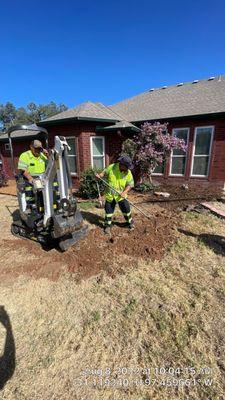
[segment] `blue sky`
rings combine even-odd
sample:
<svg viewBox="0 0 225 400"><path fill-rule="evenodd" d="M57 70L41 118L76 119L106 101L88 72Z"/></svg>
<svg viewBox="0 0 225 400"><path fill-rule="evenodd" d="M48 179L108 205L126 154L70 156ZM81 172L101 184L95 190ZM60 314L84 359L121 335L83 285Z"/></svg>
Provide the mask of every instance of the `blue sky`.
<svg viewBox="0 0 225 400"><path fill-rule="evenodd" d="M10 100L17 106L22 106L31 101L38 103L46 103L52 100L58 103L62 102L71 107L87 100L100 101L109 105L147 90L152 87L158 87L196 79L206 78L213 75L225 74L225 1L191 0L182 2L177 0L164 1L160 0L155 1L141 0L132 1L116 0L112 1L88 0L81 2L69 0L29 1L13 0L1 2L1 21L0 26L1 38L0 69L0 104Z"/></svg>

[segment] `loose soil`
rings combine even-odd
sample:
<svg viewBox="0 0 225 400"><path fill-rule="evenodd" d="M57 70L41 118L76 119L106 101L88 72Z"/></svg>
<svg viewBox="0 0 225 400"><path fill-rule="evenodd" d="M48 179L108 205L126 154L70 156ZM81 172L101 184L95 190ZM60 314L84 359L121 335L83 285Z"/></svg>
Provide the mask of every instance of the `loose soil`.
<svg viewBox="0 0 225 400"><path fill-rule="evenodd" d="M104 210L93 208L89 210L82 211L85 223L89 225L90 230L87 237L70 248L65 254L55 248L49 249L44 249L37 243L31 241L13 237L10 232L10 227L12 218L10 213L18 207L16 198L9 195L14 189L10 181L8 187L0 189L6 192L0 195L1 246L0 253L0 267L1 279L6 281L16 276L27 274L37 279L43 277L56 281L64 273L71 273L75 279L82 279L97 275L101 276L103 270L110 276L114 277L125 270L130 266L137 264L136 260L161 260L167 251L176 239L176 234L179 223L179 214L187 205L199 203L203 199L207 200L219 197L219 192L204 188L200 191L193 187L185 189L180 186L163 186L159 191L168 191L171 195L169 199L159 198L152 193L146 194L132 192L129 199L153 217L149 220L133 210L135 222L135 231L130 231L124 227L122 215L117 212L113 227L111 236L105 235L102 229Z"/></svg>
<svg viewBox="0 0 225 400"><path fill-rule="evenodd" d="M15 180L9 180L6 186L4 186L0 187L0 194L4 194L9 195L16 196L16 184Z"/></svg>
<svg viewBox="0 0 225 400"><path fill-rule="evenodd" d="M156 201L160 201L165 202L165 200L187 200L185 199L192 200L196 200L204 198L209 199L216 198L221 196L221 190L215 187L215 188L210 187L206 186L196 186L190 184L186 189L181 185L175 185L163 184L150 191L145 194L146 202L151 200ZM170 193L170 197L168 199L155 195L153 191L160 192L166 192ZM133 191L138 195L142 195L143 194Z"/></svg>
<svg viewBox="0 0 225 400"><path fill-rule="evenodd" d="M165 209L182 211L186 206L191 205L197 204L202 201L207 200L207 201L212 200L220 199L222 194L221 190L217 188L202 187L190 186L186 189L179 185L165 185L165 184L155 189L155 191L160 192L166 192L170 193L170 198L165 198L154 194L154 190L152 190L144 194L133 191L130 199L137 205L152 203L153 204L159 204Z"/></svg>
<svg viewBox="0 0 225 400"><path fill-rule="evenodd" d="M73 246L67 254L69 270L73 272L78 270L82 273L88 274L102 270L107 271L111 276L115 276L115 271L125 263L129 265L133 259L158 260L162 258L165 252L175 240L175 226L177 222L177 218L171 215L165 216L163 211L156 213L152 220L146 222L145 218L136 217L135 222L135 227L134 231L130 231L125 227L115 225L112 229L112 235L105 235L101 228L93 229L85 240L81 241L78 246ZM120 262L121 256L126 256Z"/></svg>
<svg viewBox="0 0 225 400"><path fill-rule="evenodd" d="M16 208L16 199L9 196L0 196L1 212L4 216L1 232L0 268L1 278L6 280L13 276L18 276L23 274L27 274L35 278L45 277L56 281L60 275L67 272L74 274L76 279L81 279L100 274L104 271L113 278L119 272L134 264L137 259L149 260L160 260L168 249L176 239L176 227L178 223L178 216L172 212L167 212L159 206L151 206L145 207L145 211L153 215L150 220L143 217L138 214L134 214L135 228L132 232L124 226L123 218L117 210L114 222L111 235L105 235L102 227L104 210L98 210L94 208L89 211L83 211L84 223L88 224L90 229L87 237L81 240L64 253L61 252L55 248L47 249L43 249L40 244L32 241L13 237L10 232L11 217L6 205L11 212Z"/></svg>

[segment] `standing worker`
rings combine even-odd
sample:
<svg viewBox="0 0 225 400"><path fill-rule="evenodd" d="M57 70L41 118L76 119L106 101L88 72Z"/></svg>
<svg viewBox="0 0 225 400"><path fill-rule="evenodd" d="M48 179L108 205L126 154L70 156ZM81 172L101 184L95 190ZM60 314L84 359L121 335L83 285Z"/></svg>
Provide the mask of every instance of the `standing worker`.
<svg viewBox="0 0 225 400"><path fill-rule="evenodd" d="M105 216L104 229L106 234L110 233L111 226L112 222L112 218L115 210L115 208L117 202L123 215L125 219L127 225L130 229L134 229L134 226L131 214L130 204L127 198L128 193L134 185L134 181L133 176L131 170L133 167L131 160L128 156L121 156L116 163L110 165L106 168L99 174L97 172L96 177L98 178L102 178L106 176L107 182L111 187L120 192L120 194L116 193L114 190L107 187L105 193L106 202L105 203Z"/></svg>

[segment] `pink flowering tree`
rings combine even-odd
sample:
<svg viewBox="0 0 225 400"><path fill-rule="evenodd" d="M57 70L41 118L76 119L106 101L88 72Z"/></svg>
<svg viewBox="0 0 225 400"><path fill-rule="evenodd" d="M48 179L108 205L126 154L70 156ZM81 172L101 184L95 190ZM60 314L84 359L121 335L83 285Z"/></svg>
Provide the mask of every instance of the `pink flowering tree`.
<svg viewBox="0 0 225 400"><path fill-rule="evenodd" d="M141 131L137 134L131 139L127 139L123 144L122 152L128 154L131 158L134 164L138 169L140 171L141 179L147 179L151 181L151 176L157 166L162 164L170 157L171 153L174 149L178 149L186 152L187 148L184 140L172 135L168 132L168 124L166 123L162 124L158 122L152 124L150 123L144 123L141 128Z"/></svg>

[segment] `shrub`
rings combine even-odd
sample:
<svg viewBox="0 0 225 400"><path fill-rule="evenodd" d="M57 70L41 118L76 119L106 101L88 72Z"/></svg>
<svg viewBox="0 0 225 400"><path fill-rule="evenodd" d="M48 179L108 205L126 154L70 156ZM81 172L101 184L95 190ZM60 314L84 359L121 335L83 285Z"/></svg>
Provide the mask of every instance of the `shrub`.
<svg viewBox="0 0 225 400"><path fill-rule="evenodd" d="M95 177L95 173L97 172L101 172L102 171L98 169L88 168L81 175L80 185L79 189L79 193L83 198L88 199L93 199L98 198L97 182L98 182L101 194L104 192L105 186L103 182Z"/></svg>
<svg viewBox="0 0 225 400"><path fill-rule="evenodd" d="M162 124L158 122L152 124L148 123L144 123L141 128L141 129L132 139L128 139L123 143L122 152L128 154L131 158L135 166L138 167L141 177L147 179L151 180L151 175L157 166L162 164L164 162L170 157L171 153L174 149L178 149L186 153L187 147L184 140L172 135L168 131L168 124L166 123Z"/></svg>
<svg viewBox="0 0 225 400"><path fill-rule="evenodd" d="M137 184L134 188L134 190L138 192L142 192L144 193L154 189L154 185L152 183L148 182L143 182L139 184Z"/></svg>

